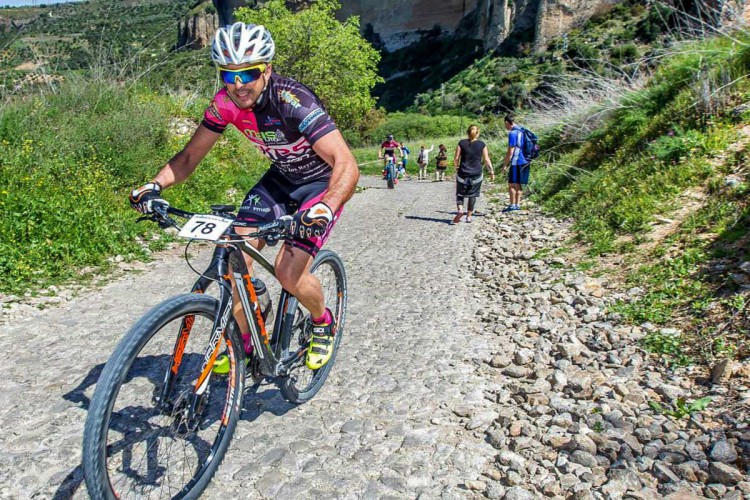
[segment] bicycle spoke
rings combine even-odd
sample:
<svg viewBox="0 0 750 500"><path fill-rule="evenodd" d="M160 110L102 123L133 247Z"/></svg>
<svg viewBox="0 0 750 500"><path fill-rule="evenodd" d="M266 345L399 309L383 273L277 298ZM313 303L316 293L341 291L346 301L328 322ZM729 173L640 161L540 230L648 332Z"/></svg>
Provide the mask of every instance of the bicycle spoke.
<svg viewBox="0 0 750 500"><path fill-rule="evenodd" d="M180 319L171 322L160 329L133 362L121 388L110 418L106 451L108 475L116 493L122 498L171 498L185 488L208 460L212 459L212 451L219 438L227 392L231 389L226 380L219 377L210 377L204 399L193 413L194 383L198 378L204 350L213 327L213 318L196 316L171 393L165 401L158 401L164 382L164 376L171 365L171 356Z"/></svg>
<svg viewBox="0 0 750 500"><path fill-rule="evenodd" d="M312 273L319 280L323 293L325 306L330 309L337 324L337 331L334 337L334 354L328 364L317 370L311 370L306 366L303 356L290 366L287 381L282 387L282 392L287 399L293 402L303 402L314 396L325 381L343 333L343 312L345 305L345 279L343 273L343 266L336 255L328 251L323 251L317 258L313 265ZM292 324L285 336L284 345L284 355L288 356L300 349L307 349L312 333L312 325L309 313L295 302L296 309Z"/></svg>

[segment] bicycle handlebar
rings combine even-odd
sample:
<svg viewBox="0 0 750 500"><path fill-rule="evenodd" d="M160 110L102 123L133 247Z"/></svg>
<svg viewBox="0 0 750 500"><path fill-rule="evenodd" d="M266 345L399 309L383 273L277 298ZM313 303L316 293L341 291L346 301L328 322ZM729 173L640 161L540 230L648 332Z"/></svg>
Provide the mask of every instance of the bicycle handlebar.
<svg viewBox="0 0 750 500"><path fill-rule="evenodd" d="M232 227L240 226L245 227L257 227L257 232L241 236L244 238L263 239L270 243L290 237L289 229L292 217L287 214L271 222L263 224L247 223L233 223ZM197 214L195 213L178 209L157 201L152 201L153 213L137 218L137 223L146 220L156 222L162 228L174 227L179 230L182 227L173 219L169 215L174 215L181 218L188 219ZM213 214L224 217L234 219L235 215L229 212L222 211Z"/></svg>

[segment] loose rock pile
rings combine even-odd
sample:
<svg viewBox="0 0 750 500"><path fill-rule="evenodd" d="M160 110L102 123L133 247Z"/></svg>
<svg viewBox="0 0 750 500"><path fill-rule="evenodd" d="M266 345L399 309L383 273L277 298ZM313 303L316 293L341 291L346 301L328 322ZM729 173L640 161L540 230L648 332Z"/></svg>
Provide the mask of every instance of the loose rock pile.
<svg viewBox="0 0 750 500"><path fill-rule="evenodd" d="M564 498L660 498L671 495L675 498L703 497L735 499L750 495L747 466L750 455L750 430L747 423L734 422L731 426L710 425L701 415L680 419L661 414L648 404L656 401L666 408L681 398L692 399L706 395L705 388L697 388L688 373L675 373L651 363L637 341L656 328L651 325L629 326L621 323L617 314L606 312L611 302L629 297L603 278L593 279L575 270L565 258L554 254L570 235L567 226L531 212L487 217L474 250L475 273L483 286L488 305L476 312L487 326L486 334L498 336L497 351L489 353L479 369L494 381L496 405L491 423L473 416L466 423L467 429L477 428L481 420L486 438L499 451L494 469L485 473L490 480L466 482L469 489L482 491L487 498L523 499L541 496Z"/></svg>

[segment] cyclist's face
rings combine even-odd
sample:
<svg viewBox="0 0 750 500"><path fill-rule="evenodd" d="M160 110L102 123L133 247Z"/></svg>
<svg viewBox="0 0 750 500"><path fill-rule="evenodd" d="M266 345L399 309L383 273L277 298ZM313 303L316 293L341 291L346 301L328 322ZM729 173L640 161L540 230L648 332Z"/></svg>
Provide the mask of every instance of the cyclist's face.
<svg viewBox="0 0 750 500"><path fill-rule="evenodd" d="M238 79L233 83L225 83L227 91L236 103L243 108L248 108L254 105L264 88L271 73L271 64L269 64L259 79L250 83L242 84ZM239 65L229 64L221 67L230 70L242 70L255 65L252 64L243 64Z"/></svg>

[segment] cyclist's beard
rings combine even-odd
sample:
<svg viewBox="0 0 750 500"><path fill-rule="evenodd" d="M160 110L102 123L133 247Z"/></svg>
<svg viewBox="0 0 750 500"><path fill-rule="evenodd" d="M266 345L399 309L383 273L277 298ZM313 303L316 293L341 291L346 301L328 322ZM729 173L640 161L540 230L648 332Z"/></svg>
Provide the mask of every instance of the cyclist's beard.
<svg viewBox="0 0 750 500"><path fill-rule="evenodd" d="M232 100L239 108L248 109L261 106L265 101L268 84L268 79L267 80L264 75L264 86L257 96L254 96L254 89L250 89L246 94L245 91L239 92L236 90L229 91L227 87L227 93ZM241 94L245 94L244 98L242 98Z"/></svg>

